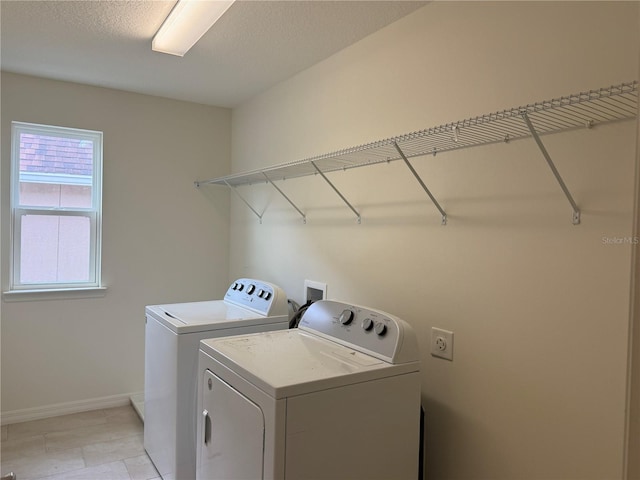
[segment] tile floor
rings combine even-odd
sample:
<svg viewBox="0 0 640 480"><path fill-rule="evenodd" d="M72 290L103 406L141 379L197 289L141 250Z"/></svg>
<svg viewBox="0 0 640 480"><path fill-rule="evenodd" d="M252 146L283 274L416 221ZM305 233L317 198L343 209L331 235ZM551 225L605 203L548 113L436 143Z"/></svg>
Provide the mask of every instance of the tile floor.
<svg viewBox="0 0 640 480"><path fill-rule="evenodd" d="M1 426L0 472L3 476L13 470L19 480L160 480L159 475L143 449L143 424L131 406L98 410L33 421Z"/></svg>

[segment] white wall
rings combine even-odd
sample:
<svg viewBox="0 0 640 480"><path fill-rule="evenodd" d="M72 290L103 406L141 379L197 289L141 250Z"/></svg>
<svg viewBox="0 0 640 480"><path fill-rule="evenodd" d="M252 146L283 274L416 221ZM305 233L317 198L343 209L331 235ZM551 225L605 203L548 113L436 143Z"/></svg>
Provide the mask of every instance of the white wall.
<svg viewBox="0 0 640 480"><path fill-rule="evenodd" d="M572 225L570 208L532 139L417 159L413 163L449 215L449 225L441 227L438 213L401 163L331 174L331 179L362 213L362 225L318 176L284 182L279 185L308 214L305 226L296 212L268 184L242 188L243 192L264 215L262 226L242 202L232 199L230 276L251 275L276 282L301 301L304 278L328 282L329 297L377 307L403 317L414 326L422 348L423 394L426 416L427 478L614 479L623 475L631 246L604 244L603 238L632 236L636 124L632 121L543 138L583 213L581 226ZM233 172L238 172L299 159L522 104L635 79L638 73L638 4L633 2L537 3L434 2L233 110ZM455 331L454 362L434 359L426 351L432 325Z"/></svg>
<svg viewBox="0 0 640 480"><path fill-rule="evenodd" d="M108 289L103 298L16 302L2 301L2 415L45 411L53 405L88 401L142 391L144 371L144 306L148 304L209 299L223 294L227 287L228 269L228 191L195 189L192 181L227 174L230 164L230 111L160 98L2 73L2 289L8 289L10 121L31 122L104 131L103 244L103 280Z"/></svg>

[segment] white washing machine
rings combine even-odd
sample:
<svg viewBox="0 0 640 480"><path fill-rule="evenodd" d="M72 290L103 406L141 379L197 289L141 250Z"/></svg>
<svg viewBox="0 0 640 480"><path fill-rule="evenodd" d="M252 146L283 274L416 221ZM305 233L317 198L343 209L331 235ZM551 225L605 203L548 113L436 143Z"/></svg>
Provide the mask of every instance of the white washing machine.
<svg viewBox="0 0 640 480"><path fill-rule="evenodd" d="M263 281L251 279L239 279L231 285L222 300L150 306L146 306L145 349L144 434L144 447L164 480L190 480L195 478L196 450L196 405L198 350L200 340L207 338L288 329L288 307L285 292L279 287Z"/></svg>
<svg viewBox="0 0 640 480"><path fill-rule="evenodd" d="M335 301L322 300L315 303L305 312L298 329L204 340L200 343L198 408L200 412L196 480L303 480L307 479L414 480L418 477L420 426L420 389L419 356L415 334L405 321L381 311Z"/></svg>

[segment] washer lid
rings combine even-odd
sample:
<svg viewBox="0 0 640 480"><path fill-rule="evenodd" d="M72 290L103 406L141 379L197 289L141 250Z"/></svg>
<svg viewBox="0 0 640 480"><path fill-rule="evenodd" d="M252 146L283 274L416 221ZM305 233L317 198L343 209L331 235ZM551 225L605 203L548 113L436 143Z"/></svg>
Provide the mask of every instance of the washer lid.
<svg viewBox="0 0 640 480"><path fill-rule="evenodd" d="M146 314L154 318L178 334L195 332L207 330L213 330L268 323L282 322L287 320L286 316L265 316L254 311L249 310L222 300L207 301L149 306L146 307Z"/></svg>
<svg viewBox="0 0 640 480"><path fill-rule="evenodd" d="M201 341L200 349L269 395L277 399L298 395L420 370L418 362L411 362L395 365L313 334L298 329L281 331L261 333L209 339Z"/></svg>

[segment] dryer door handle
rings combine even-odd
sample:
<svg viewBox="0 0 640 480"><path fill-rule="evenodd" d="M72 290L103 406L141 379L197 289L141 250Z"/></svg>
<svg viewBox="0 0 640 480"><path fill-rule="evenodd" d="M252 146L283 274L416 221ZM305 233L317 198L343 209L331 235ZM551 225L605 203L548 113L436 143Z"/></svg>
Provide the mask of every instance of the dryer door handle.
<svg viewBox="0 0 640 480"><path fill-rule="evenodd" d="M202 413L204 422L204 441L205 445L208 445L211 441L211 418L209 414L208 410L204 409Z"/></svg>

